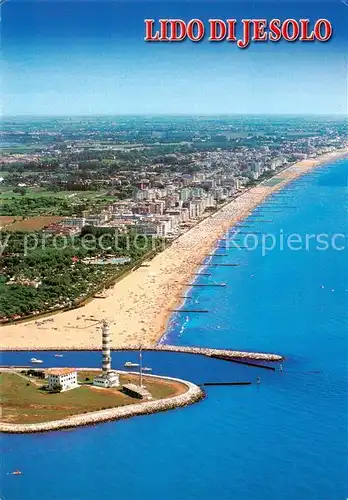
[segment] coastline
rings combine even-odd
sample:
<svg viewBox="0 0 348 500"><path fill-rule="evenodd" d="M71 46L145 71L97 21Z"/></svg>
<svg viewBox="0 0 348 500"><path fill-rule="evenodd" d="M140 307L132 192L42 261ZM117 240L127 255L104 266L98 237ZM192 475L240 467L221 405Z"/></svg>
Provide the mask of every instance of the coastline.
<svg viewBox="0 0 348 500"><path fill-rule="evenodd" d="M269 185L269 179L252 188L224 206L210 217L204 219L191 229L182 235L169 247L155 257L146 268L140 268L127 276L108 290L106 299L94 299L82 308L55 314L50 321L38 327L34 319L25 323L4 325L0 328L3 349L14 349L28 348L44 350L58 345L62 349L84 348L93 349L100 349L100 334L98 321L106 317L112 322L113 338L113 347L124 347L128 345L142 344L147 347L153 345L163 336L173 309L181 305L183 292L191 281L193 273L200 267L207 254L213 250L218 240L230 229L273 193L281 189L288 183L322 165L345 157L348 153L348 148L323 155L318 158L300 161L273 176L280 181L274 185Z"/></svg>
<svg viewBox="0 0 348 500"><path fill-rule="evenodd" d="M62 419L47 422L28 424L13 424L0 422L0 432L5 433L16 433L23 434L53 431L89 425L94 425L98 423L109 421L119 420L136 416L145 415L169 410L195 403L204 398L204 391L197 385L185 380L165 376L149 375L145 376L152 378L164 379L173 382L178 382L188 387L185 393L167 398L151 401L147 401L139 403L81 414ZM128 372L118 371L120 373L126 373Z"/></svg>

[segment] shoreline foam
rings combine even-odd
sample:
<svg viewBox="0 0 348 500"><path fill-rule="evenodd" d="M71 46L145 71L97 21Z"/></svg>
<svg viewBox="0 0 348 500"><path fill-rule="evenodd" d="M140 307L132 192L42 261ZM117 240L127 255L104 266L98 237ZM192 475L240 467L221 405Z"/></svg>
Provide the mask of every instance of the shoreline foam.
<svg viewBox="0 0 348 500"><path fill-rule="evenodd" d="M131 345L151 346L158 342L163 336L173 309L183 304L181 297L194 272L201 267L207 254L212 252L216 244L233 225L244 218L267 198L290 182L318 167L345 157L348 153L348 148L322 155L318 158L300 161L277 174L273 178L279 178L279 182L274 186L266 185L269 179L244 193L223 207L211 216L204 219L173 242L171 246L159 254L150 262L149 267L141 267L123 279L108 290L106 299L101 300L95 299L82 308L56 314L52 317L53 321L37 326L35 320L24 323L0 326L2 348L10 350L23 348L40 349L44 350L59 345L61 349L85 348L90 349L100 349L100 334L98 321L105 318L112 322L113 338L113 347L124 347Z"/></svg>

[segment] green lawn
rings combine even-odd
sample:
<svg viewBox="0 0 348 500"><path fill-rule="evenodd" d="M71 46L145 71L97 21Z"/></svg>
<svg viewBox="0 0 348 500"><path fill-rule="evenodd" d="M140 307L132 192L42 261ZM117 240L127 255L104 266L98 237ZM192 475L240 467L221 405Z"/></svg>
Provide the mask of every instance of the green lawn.
<svg viewBox="0 0 348 500"><path fill-rule="evenodd" d="M99 389L86 385L77 388L63 393L50 393L33 383L28 382L16 374L6 373L0 373L2 415L1 420L8 423L36 423L65 418L74 415L109 408L139 403L138 399L131 398L117 389ZM169 397L185 392L186 388L181 384L163 380L150 381L144 377L144 383L156 399ZM97 372L79 372L79 380L84 380L88 376L91 380ZM138 379L131 375L121 376L121 383L134 382Z"/></svg>
<svg viewBox="0 0 348 500"><path fill-rule="evenodd" d="M24 195L14 192L15 186L0 186L0 198L5 199L10 199L13 197L20 198L24 196L29 198L46 197L50 197L65 198L73 200L75 199L88 198L103 197L106 192L107 191L56 191L58 192L48 190L38 187L32 187L26 188L26 194Z"/></svg>
<svg viewBox="0 0 348 500"><path fill-rule="evenodd" d="M177 393L179 390L179 393L185 392L185 388L181 384L177 384L177 385L163 379L159 380L151 379L151 377L146 377L144 374L143 378L143 382L149 390L154 398L159 399L170 397ZM120 379L121 384L134 383L139 384L139 376L131 374L121 374ZM94 371L88 372L82 371L78 371L78 381L81 383L86 383L86 378L89 378L91 382L93 378L98 372Z"/></svg>

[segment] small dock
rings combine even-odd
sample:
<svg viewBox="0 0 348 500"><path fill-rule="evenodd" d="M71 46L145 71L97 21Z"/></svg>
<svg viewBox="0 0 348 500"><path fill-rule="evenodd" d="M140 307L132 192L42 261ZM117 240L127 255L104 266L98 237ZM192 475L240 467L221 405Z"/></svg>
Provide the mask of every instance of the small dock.
<svg viewBox="0 0 348 500"><path fill-rule="evenodd" d="M243 246L238 244L234 244L237 242L233 242L235 243L231 246L227 245L224 247L219 247L222 248L227 248L233 250L233 249L237 250L242 249L248 249L248 246Z"/></svg>
<svg viewBox="0 0 348 500"><path fill-rule="evenodd" d="M201 284L197 284L194 283L190 284L186 284L186 286L193 287L225 287L227 286L226 283L219 283Z"/></svg>
<svg viewBox="0 0 348 500"><path fill-rule="evenodd" d="M237 263L215 263L217 264L213 263L208 265L211 267L237 267L241 264Z"/></svg>
<svg viewBox="0 0 348 500"><path fill-rule="evenodd" d="M239 232L239 234L250 235L250 234L255 235L257 235L264 234L260 231L253 231L251 232Z"/></svg>
<svg viewBox="0 0 348 500"><path fill-rule="evenodd" d="M248 382L241 381L239 382L207 382L199 385L204 386L240 386L251 385L251 382L247 381Z"/></svg>
<svg viewBox="0 0 348 500"><path fill-rule="evenodd" d="M275 369L277 368L269 366L256 363L255 363L248 361L242 361L238 359L234 359L230 357L222 355L215 355L215 354L211 356L216 359L220 359L225 361L232 362L239 364L242 364L247 366L256 367L262 369L273 371L277 370Z"/></svg>
<svg viewBox="0 0 348 500"><path fill-rule="evenodd" d="M260 209L256 211L255 210L255 214L260 214L260 215L265 212L265 213L269 213L270 212L274 213L278 212L279 213L283 211L276 209L266 208L268 209Z"/></svg>
<svg viewBox="0 0 348 500"><path fill-rule="evenodd" d="M172 309L171 312L182 313L207 313L210 311L206 309Z"/></svg>
<svg viewBox="0 0 348 500"><path fill-rule="evenodd" d="M256 222L269 223L273 222L273 220L269 219L260 219L248 218L248 221Z"/></svg>
<svg viewBox="0 0 348 500"><path fill-rule="evenodd" d="M280 198L292 198L292 196L287 194L285 191L283 193L281 192L274 193L273 195L270 195L275 198L275 197Z"/></svg>
<svg viewBox="0 0 348 500"><path fill-rule="evenodd" d="M276 206L278 208L296 208L296 206L292 205L287 202L283 202L281 199L273 198L268 200L268 202L263 204L262 207L262 209Z"/></svg>

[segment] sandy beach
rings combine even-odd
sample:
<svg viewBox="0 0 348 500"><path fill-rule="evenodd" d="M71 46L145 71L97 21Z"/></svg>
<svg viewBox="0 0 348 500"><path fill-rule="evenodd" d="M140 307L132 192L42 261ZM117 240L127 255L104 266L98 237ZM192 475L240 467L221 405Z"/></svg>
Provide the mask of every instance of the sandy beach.
<svg viewBox="0 0 348 500"><path fill-rule="evenodd" d="M85 307L53 315L45 321L36 319L23 323L0 326L1 346L5 349L30 347L34 349L56 347L69 349L75 347L100 348L101 327L98 321L105 318L110 320L114 347L137 344L152 345L160 339L164 332L172 309L180 303L180 297L184 294L187 284L193 280L193 275L200 266L206 255L213 250L218 240L238 221L247 215L266 198L292 180L320 165L331 162L348 154L348 149L326 154L314 159L304 160L275 175L274 182L266 181L242 194L236 199L226 205L212 216L205 219L174 241L172 245L154 258L147 267L141 267L124 278L107 291L104 299L95 299L88 303ZM39 327L35 321L42 323Z"/></svg>

